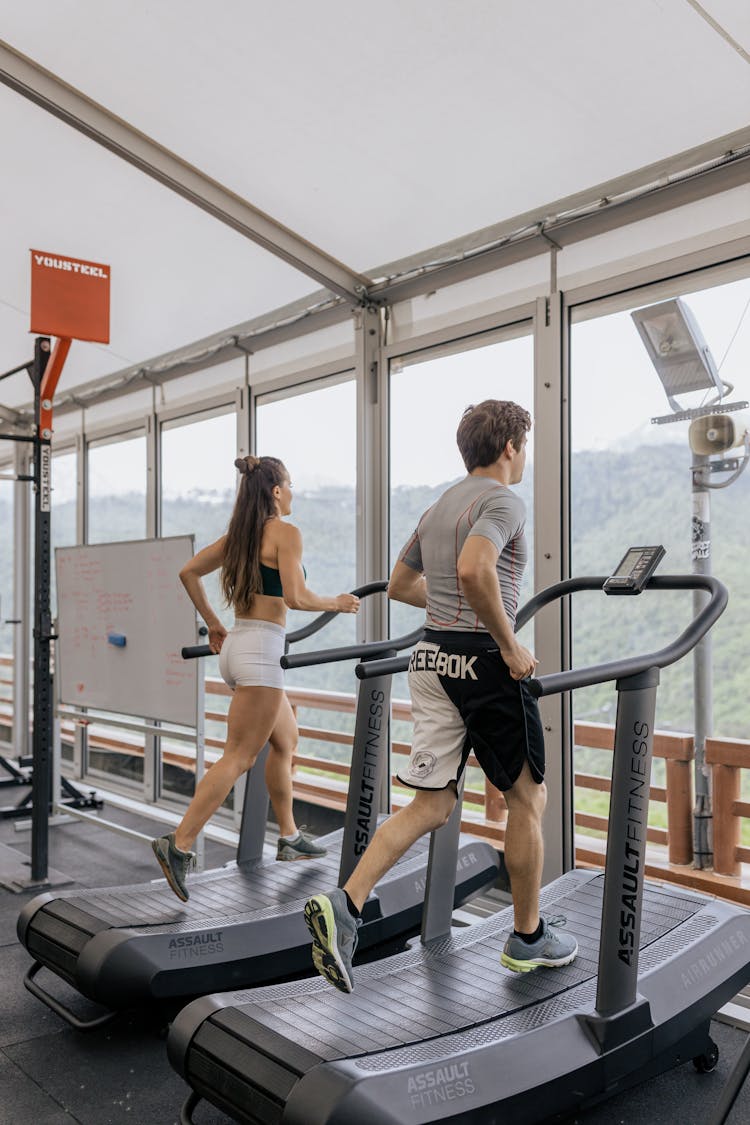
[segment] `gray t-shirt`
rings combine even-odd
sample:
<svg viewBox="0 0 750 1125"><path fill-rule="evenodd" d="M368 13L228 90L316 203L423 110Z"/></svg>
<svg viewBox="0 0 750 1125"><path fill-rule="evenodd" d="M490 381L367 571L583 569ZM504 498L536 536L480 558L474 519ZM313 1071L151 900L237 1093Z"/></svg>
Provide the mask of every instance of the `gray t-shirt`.
<svg viewBox="0 0 750 1125"><path fill-rule="evenodd" d="M471 608L460 586L457 573L457 560L466 539L471 535L480 535L490 540L498 549L497 574L505 610L512 626L515 622L519 590L528 555L525 533L525 505L519 496L505 486L485 477L469 475L449 489L423 514L415 531L399 554L399 560L411 568L425 574L427 589L426 627L430 629L485 631L485 627Z"/></svg>

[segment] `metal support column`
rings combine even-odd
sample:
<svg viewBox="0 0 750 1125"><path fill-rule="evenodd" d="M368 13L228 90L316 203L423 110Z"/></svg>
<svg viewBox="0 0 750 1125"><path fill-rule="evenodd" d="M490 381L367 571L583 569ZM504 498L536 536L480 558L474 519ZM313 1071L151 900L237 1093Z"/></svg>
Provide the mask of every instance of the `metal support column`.
<svg viewBox="0 0 750 1125"><path fill-rule="evenodd" d="M153 539L159 537L161 524L160 497L160 455L159 422L153 410L144 420L146 444L147 477L146 486L146 538ZM156 729L147 732L144 737L144 756L143 797L149 803L155 803L161 795L161 740L158 731L159 721L148 719L148 724Z"/></svg>
<svg viewBox="0 0 750 1125"><path fill-rule="evenodd" d="M30 527L30 489L27 481L16 481L14 485L14 545L13 656L14 668L13 691L13 728L12 743L15 755L24 758L28 757L30 750L29 704L30 700L30 624L31 594L29 577L31 572L30 558L31 550ZM29 476L31 468L31 450L24 444L18 443L15 450L15 472L17 476Z"/></svg>
<svg viewBox="0 0 750 1125"><path fill-rule="evenodd" d="M76 545L84 545L87 541L88 528L87 511L88 494L87 469L87 452L84 425L84 416L82 411L81 420L81 430L76 436ZM81 780L88 771L88 729L83 723L77 722L74 729L73 754L74 776Z"/></svg>
<svg viewBox="0 0 750 1125"><path fill-rule="evenodd" d="M387 578L389 571L388 531L387 436L388 427L387 404L388 377L383 352L383 310L366 305L355 312L355 339L358 441L357 446L357 586ZM379 640L388 636L388 613L385 598L366 599L358 615L357 636L360 642ZM379 812L389 813L391 806L390 745L388 745L386 768L382 771L378 803Z"/></svg>
<svg viewBox="0 0 750 1125"><path fill-rule="evenodd" d="M705 741L713 732L712 633L708 632L693 650L695 781L695 797L693 835L694 867L700 869L713 867L713 855L711 772L705 761ZM710 457L693 453L692 478L692 507L691 548L692 570L694 574L711 575L711 561L710 493L708 487ZM707 602L709 595L704 591L696 589L693 593L693 611L696 616Z"/></svg>
<svg viewBox="0 0 750 1125"><path fill-rule="evenodd" d="M33 732L33 808L31 842L31 882L44 881L48 873L48 824L50 808L54 705L50 662L51 628L50 595L51 521L51 434L41 431L41 384L50 356L50 340L39 336L35 341L32 377L34 392L34 413L39 429L34 447L35 502L35 574Z"/></svg>
<svg viewBox="0 0 750 1125"><path fill-rule="evenodd" d="M537 300L535 319L534 468L534 587L536 592L565 579L569 572L568 541L568 445L565 412L568 399L568 367L561 294L554 291L551 296ZM574 843L572 797L573 762L569 695L546 696L539 701L545 738L547 766L546 779L549 797L544 817L545 852L543 882L549 882L574 866ZM570 667L569 609L566 598L535 618L534 651L545 673Z"/></svg>

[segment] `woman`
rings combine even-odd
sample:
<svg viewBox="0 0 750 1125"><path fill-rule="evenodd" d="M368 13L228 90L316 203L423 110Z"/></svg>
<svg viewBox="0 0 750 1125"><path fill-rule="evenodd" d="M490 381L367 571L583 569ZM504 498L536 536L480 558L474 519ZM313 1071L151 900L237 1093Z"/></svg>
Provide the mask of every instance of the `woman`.
<svg viewBox="0 0 750 1125"><path fill-rule="evenodd" d="M323 598L308 589L302 561L302 536L296 527L282 519L290 514L292 505L291 481L284 465L278 458L249 456L234 461L242 475L233 513L225 536L196 554L180 573L181 582L207 626L210 649L220 655L220 672L233 693L228 715L228 733L223 755L204 775L183 818L174 832L152 841L152 848L174 893L184 902L190 897L184 880L195 859L191 849L198 833L227 796L237 779L251 767L267 741L270 747L265 776L272 805L280 831L277 853L278 860L301 860L327 854L296 826L292 809L292 761L298 738L296 720L284 691L280 658L284 652L286 609L357 613L360 599L348 593ZM201 578L220 568L222 593L235 612L235 626L228 633L208 602Z"/></svg>

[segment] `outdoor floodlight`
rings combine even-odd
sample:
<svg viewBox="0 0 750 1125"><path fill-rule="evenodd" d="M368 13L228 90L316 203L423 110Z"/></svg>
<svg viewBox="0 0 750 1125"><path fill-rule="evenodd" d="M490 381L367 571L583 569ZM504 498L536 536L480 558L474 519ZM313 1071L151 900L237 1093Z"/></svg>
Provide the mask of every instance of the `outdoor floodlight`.
<svg viewBox="0 0 750 1125"><path fill-rule="evenodd" d="M724 387L711 352L690 309L678 298L633 311L631 315L664 388L670 405L675 412L682 409L673 396L694 391L713 389L717 392L717 401L721 399Z"/></svg>

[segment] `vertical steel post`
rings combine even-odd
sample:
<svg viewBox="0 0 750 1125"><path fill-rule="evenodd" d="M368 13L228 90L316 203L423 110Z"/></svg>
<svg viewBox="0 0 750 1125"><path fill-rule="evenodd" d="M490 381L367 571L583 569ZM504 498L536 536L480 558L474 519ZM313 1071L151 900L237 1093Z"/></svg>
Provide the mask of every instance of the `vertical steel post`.
<svg viewBox="0 0 750 1125"><path fill-rule="evenodd" d="M568 401L569 367L562 295L552 287L555 277L551 277L551 295L537 299L534 323L534 431L535 435L534 490L534 590L538 592L566 578L569 573L569 439L562 415ZM547 768L545 780L549 794L543 822L545 845L543 882L548 883L574 866L573 783L572 725L569 694L563 694L540 698L539 705L545 739ZM570 667L570 609L567 598L534 618L534 650L545 672Z"/></svg>
<svg viewBox="0 0 750 1125"><path fill-rule="evenodd" d="M383 579L389 572L387 467L384 458L388 430L387 413L388 382L387 367L383 356L384 314L382 309L368 305L355 310L354 329L357 390L357 484L356 488L357 528L357 584ZM365 600L357 619L357 637L360 642L379 640L388 637L388 609L385 599L372 597ZM389 759L382 774L378 803L379 811L388 814L391 808L390 747L385 749Z"/></svg>
<svg viewBox="0 0 750 1125"><path fill-rule="evenodd" d="M14 484L14 541L13 660L14 668L13 691L13 729L12 742L15 754L25 759L29 756L30 648L29 610L30 606L30 495L27 481L18 480ZM31 456L26 444L18 442L15 451L15 475L28 476L31 466Z"/></svg>
<svg viewBox="0 0 750 1125"><path fill-rule="evenodd" d="M51 515L51 435L41 429L41 384L50 354L50 340L39 336L35 341L32 377L34 392L34 416L38 427L34 449L35 500L35 603L34 622L33 763L31 853L31 882L44 882L48 873L48 828L51 791L51 754L53 735L53 702L50 662L51 624L50 595Z"/></svg>
<svg viewBox="0 0 750 1125"><path fill-rule="evenodd" d="M76 436L76 545L83 545L87 543L88 513L87 509L88 501L87 446L84 425L84 416L82 410L81 421L81 430ZM84 723L76 722L74 732L74 776L81 780L88 772L88 728Z"/></svg>
<svg viewBox="0 0 750 1125"><path fill-rule="evenodd" d="M383 403L385 375L383 369L381 312L378 308L365 307L356 310L354 338L356 363L358 444L357 451L357 585L383 579L388 569L388 551L385 513L387 505L387 490L384 482L385 472L382 460L383 439L386 426ZM386 611L381 599L371 598L364 603L358 618L358 640L375 641L387 636ZM363 517L363 513L369 513L367 521Z"/></svg>
<svg viewBox="0 0 750 1125"><path fill-rule="evenodd" d="M147 476L146 499L146 538L155 539L160 535L161 527L160 482L160 429L155 409L143 419L146 442ZM161 737L156 731L149 731L144 734L143 780L143 799L149 803L156 803L161 795L162 770ZM160 726L159 720L148 719L149 724L156 728ZM152 396L155 389L152 385Z"/></svg>
<svg viewBox="0 0 750 1125"><path fill-rule="evenodd" d="M706 740L713 732L712 634L709 630L696 646L693 653L695 775L694 836L694 865L696 869L711 868L713 861L711 777L705 758ZM692 470L692 498L691 552L692 570L694 574L709 575L711 571L710 493L708 488L709 456L694 454ZM705 591L695 590L693 594L693 609L696 616L706 603L709 595Z"/></svg>
<svg viewBox="0 0 750 1125"><path fill-rule="evenodd" d="M596 1010L601 1017L620 1012L636 1001L639 944L641 924L653 740L653 733L659 670L653 667L644 673L617 681L618 698L599 956Z"/></svg>

